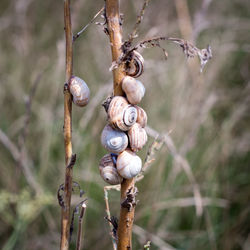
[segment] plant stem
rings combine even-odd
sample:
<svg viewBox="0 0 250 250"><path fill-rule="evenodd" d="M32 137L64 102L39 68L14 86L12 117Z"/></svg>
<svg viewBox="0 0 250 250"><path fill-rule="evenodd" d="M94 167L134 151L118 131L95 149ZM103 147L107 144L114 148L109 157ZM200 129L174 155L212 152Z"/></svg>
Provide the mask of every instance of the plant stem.
<svg viewBox="0 0 250 250"><path fill-rule="evenodd" d="M112 62L117 61L121 54L122 37L120 25L119 0L106 0L106 15L111 47L112 57ZM118 230L118 250L132 249L132 229L134 217L134 213L135 209L133 205L130 211L128 209L121 206L119 223ZM125 75L122 63L115 69L113 69L113 81L114 95L124 95L121 86L121 81ZM121 203L126 199L127 193L130 188L134 189L134 178L130 179L124 179L121 185Z"/></svg>
<svg viewBox="0 0 250 250"><path fill-rule="evenodd" d="M77 242L76 250L81 250L82 242L82 225L83 217L86 209L86 205L84 202L81 207L80 213L78 221L78 227Z"/></svg>
<svg viewBox="0 0 250 250"><path fill-rule="evenodd" d="M70 218L71 192L72 194L72 184L73 166L68 166L69 163L72 157L72 144L71 140L72 134L72 101L71 94L66 86L64 89L64 134L65 156L66 169L65 173L64 194L64 206L62 207L61 222L61 242L60 249L65 250L69 248ZM72 75L73 63L73 57L72 34L71 20L70 9L70 0L64 0L64 18L66 45L66 81L67 83Z"/></svg>

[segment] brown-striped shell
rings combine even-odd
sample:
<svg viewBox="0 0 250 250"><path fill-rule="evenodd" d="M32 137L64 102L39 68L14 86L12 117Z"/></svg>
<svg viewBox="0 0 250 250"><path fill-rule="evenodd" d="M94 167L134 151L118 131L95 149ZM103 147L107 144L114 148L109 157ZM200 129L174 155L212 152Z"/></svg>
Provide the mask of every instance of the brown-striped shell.
<svg viewBox="0 0 250 250"><path fill-rule="evenodd" d="M122 81L122 88L123 90L126 94L127 100L128 98L129 103L133 104L137 104L140 103L145 93L145 88L142 83L134 78L129 76L125 76Z"/></svg>
<svg viewBox="0 0 250 250"><path fill-rule="evenodd" d="M123 131L128 131L131 126L136 122L137 118L137 111L135 107L129 104L125 97L119 96L114 96L109 105L108 112L109 121L111 125L115 128L118 128Z"/></svg>
<svg viewBox="0 0 250 250"><path fill-rule="evenodd" d="M115 153L119 153L123 151L127 148L128 144L128 138L125 132L114 129L109 125L106 125L102 131L101 140L102 145L110 152Z"/></svg>
<svg viewBox="0 0 250 250"><path fill-rule="evenodd" d="M121 183L123 179L119 174L116 168L116 165L114 161L116 161L117 160L112 158L115 157L117 158L117 156L109 154L105 154L107 155L103 156L101 160L100 159L99 168L100 174L104 181L112 185L116 185Z"/></svg>
<svg viewBox="0 0 250 250"><path fill-rule="evenodd" d="M137 78L138 77L143 73L144 67L144 59L140 53L136 51L133 51L131 57L130 61L125 65L125 70L127 75Z"/></svg>
<svg viewBox="0 0 250 250"><path fill-rule="evenodd" d="M85 81L80 78L76 76L72 76L70 79L69 84L69 90L73 97L73 102L78 106L82 107L87 105L89 101L90 93L90 91Z"/></svg>
<svg viewBox="0 0 250 250"><path fill-rule="evenodd" d="M130 149L131 147L132 151L136 151L141 150L146 143L147 141L147 134L144 128L143 129L139 123L135 123L130 129L128 132L129 141L130 145Z"/></svg>
<svg viewBox="0 0 250 250"><path fill-rule="evenodd" d="M141 107L137 106L135 106L137 110L137 120L136 122L140 124L143 129L147 124L147 115L145 111Z"/></svg>
<svg viewBox="0 0 250 250"><path fill-rule="evenodd" d="M130 179L134 177L138 174L139 174L142 168L142 162L139 156L138 156L132 151L128 149L125 150L125 151L118 155L116 167L118 172L122 177L126 179Z"/></svg>

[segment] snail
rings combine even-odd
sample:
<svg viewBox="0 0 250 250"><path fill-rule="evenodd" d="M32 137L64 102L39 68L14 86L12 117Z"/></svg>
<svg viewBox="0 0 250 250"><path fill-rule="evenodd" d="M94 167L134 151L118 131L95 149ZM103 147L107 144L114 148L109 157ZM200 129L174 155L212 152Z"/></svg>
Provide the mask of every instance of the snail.
<svg viewBox="0 0 250 250"><path fill-rule="evenodd" d="M147 115L145 111L141 107L137 106L135 106L137 110L137 118L136 122L140 124L143 129L147 124Z"/></svg>
<svg viewBox="0 0 250 250"><path fill-rule="evenodd" d="M120 131L113 129L110 125L106 125L102 131L101 140L102 145L110 152L115 153L119 153L123 151L127 148L128 144L128 138L125 132Z"/></svg>
<svg viewBox="0 0 250 250"><path fill-rule="evenodd" d="M140 173L142 166L142 162L139 156L138 156L132 151L128 149L127 149L118 155L116 167L119 174L126 179L130 179L134 177L138 174Z"/></svg>
<svg viewBox="0 0 250 250"><path fill-rule="evenodd" d="M114 128L118 128L123 131L128 131L131 126L136 122L137 118L137 111L135 107L131 105L129 105L125 97L119 96L115 96L110 103L108 109L109 122Z"/></svg>
<svg viewBox="0 0 250 250"><path fill-rule="evenodd" d="M116 164L115 164L114 160L116 160L117 156L112 154L105 154L107 155L103 156L99 164L99 168L100 174L103 179L103 180L112 185L116 185L121 183L123 179L119 174L116 168Z"/></svg>
<svg viewBox="0 0 250 250"><path fill-rule="evenodd" d="M129 76L125 76L122 81L122 88L123 90L126 94L127 100L128 98L129 103L133 104L137 104L140 103L140 102L143 97L145 93L145 88L142 83L134 78Z"/></svg>
<svg viewBox="0 0 250 250"><path fill-rule="evenodd" d="M90 91L85 81L80 78L76 76L72 76L69 81L69 90L73 97L73 102L78 106L82 107L87 105L89 101Z"/></svg>
<svg viewBox="0 0 250 250"><path fill-rule="evenodd" d="M144 67L144 60L140 53L134 50L131 54L130 60L126 63L125 68L126 74L133 77L137 78L138 77L143 73Z"/></svg>
<svg viewBox="0 0 250 250"><path fill-rule="evenodd" d="M139 123L135 123L130 129L128 132L129 141L130 143L130 149L131 147L132 151L136 151L141 150L144 145L146 144L147 140L147 134L145 130L146 129L143 129Z"/></svg>

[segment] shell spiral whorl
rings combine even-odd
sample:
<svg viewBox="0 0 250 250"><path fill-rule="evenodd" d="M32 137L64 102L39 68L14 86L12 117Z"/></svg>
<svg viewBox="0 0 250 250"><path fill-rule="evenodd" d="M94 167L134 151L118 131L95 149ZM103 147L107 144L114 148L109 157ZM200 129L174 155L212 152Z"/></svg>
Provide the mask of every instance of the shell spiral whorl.
<svg viewBox="0 0 250 250"><path fill-rule="evenodd" d="M126 93L127 100L128 98L129 103L133 104L137 104L140 103L140 102L143 97L145 93L145 88L143 84L138 80L137 80L134 78L129 76L125 76L122 81L122 87L123 91Z"/></svg>
<svg viewBox="0 0 250 250"><path fill-rule="evenodd" d="M103 180L112 185L116 185L121 183L123 179L119 174L116 168L116 165L113 160L111 154L106 154L101 160L99 166L99 168L100 174L103 179Z"/></svg>
<svg viewBox="0 0 250 250"><path fill-rule="evenodd" d="M69 90L73 97L73 102L78 106L82 107L87 105L89 101L90 93L90 91L85 81L80 78L76 76L72 76L69 81Z"/></svg>
<svg viewBox="0 0 250 250"><path fill-rule="evenodd" d="M123 131L128 131L131 126L136 122L137 118L137 112L136 108L129 104L125 97L117 96L115 96L112 100L109 105L108 112L109 121L111 125L115 128L117 128Z"/></svg>
<svg viewBox="0 0 250 250"><path fill-rule="evenodd" d="M128 138L126 134L124 132L113 129L110 125L106 125L102 131L101 140L102 145L110 152L115 153L119 153L123 151L127 148L128 144Z"/></svg>
<svg viewBox="0 0 250 250"><path fill-rule="evenodd" d="M133 152L130 150L128 149L118 155L117 162L117 170L120 175L126 179L130 179L134 177L138 174L140 173L142 166L142 162L139 156L138 156Z"/></svg>
<svg viewBox="0 0 250 250"><path fill-rule="evenodd" d="M128 63L126 63L125 68L126 74L133 77L137 78L138 77L143 73L144 69L144 59L140 53L134 50L135 51L131 52L132 54Z"/></svg>
<svg viewBox="0 0 250 250"><path fill-rule="evenodd" d="M129 141L130 145L130 149L131 147L132 151L136 151L141 150L146 143L147 141L147 134L145 130L146 129L143 129L139 123L135 123L130 129L128 132Z"/></svg>

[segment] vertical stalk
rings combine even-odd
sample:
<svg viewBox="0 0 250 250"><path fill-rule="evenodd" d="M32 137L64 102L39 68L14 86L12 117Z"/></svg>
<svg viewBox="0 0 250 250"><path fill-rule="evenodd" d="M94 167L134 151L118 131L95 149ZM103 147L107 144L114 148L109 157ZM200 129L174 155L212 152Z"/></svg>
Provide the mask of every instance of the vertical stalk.
<svg viewBox="0 0 250 250"><path fill-rule="evenodd" d="M106 0L106 15L111 47L112 57L112 62L117 61L121 53L122 37L120 23L119 0ZM128 209L121 206L119 223L118 230L118 250L132 249L132 229L134 217L134 212L135 210L134 206L129 212ZM123 65L119 65L118 68L113 70L113 81L114 95L124 95L121 86L121 82L125 74L123 69ZM125 200L127 196L128 189L134 188L134 178L130 179L124 179L121 185L121 202Z"/></svg>
<svg viewBox="0 0 250 250"><path fill-rule="evenodd" d="M61 212L61 241L60 250L67 250L69 247L70 219L70 208L71 202L72 184L73 166L69 165L72 155L72 143L71 139L72 135L72 101L71 94L66 86L64 89L64 134L65 156L65 160L66 168L65 172L64 195L64 205ZM73 63L73 55L72 32L71 22L70 7L70 0L64 0L64 23L66 43L66 81L67 83L72 75Z"/></svg>

